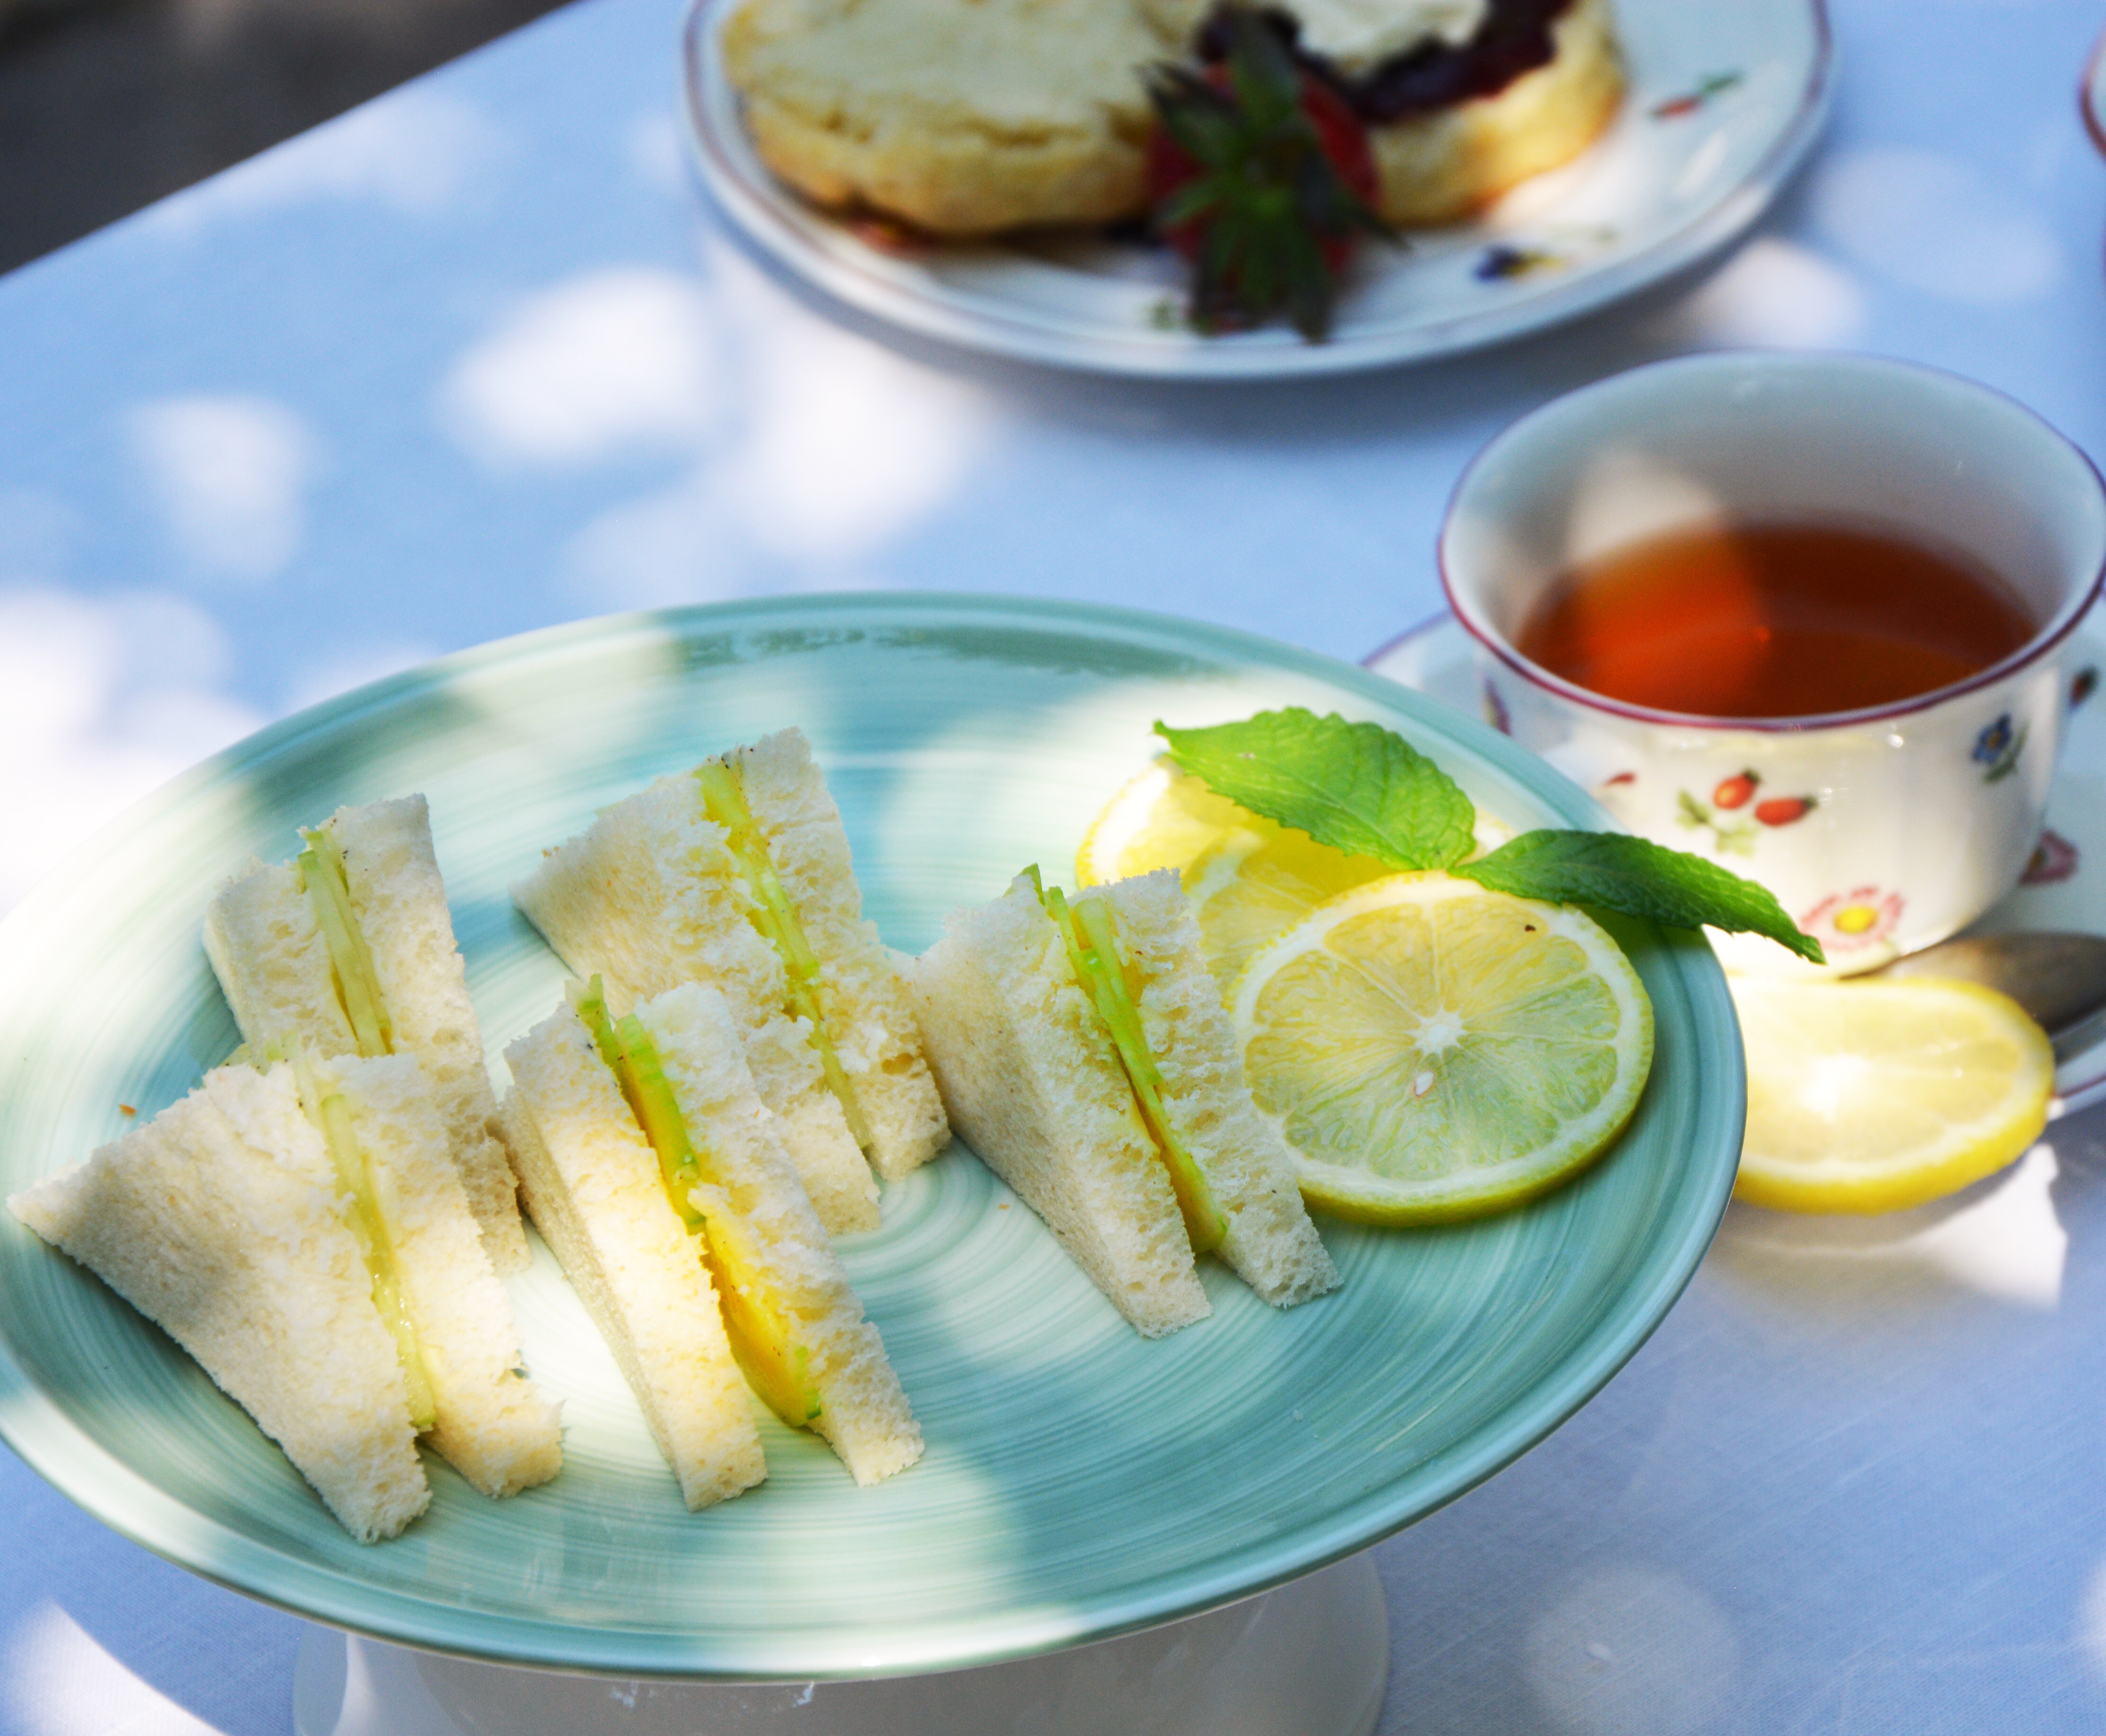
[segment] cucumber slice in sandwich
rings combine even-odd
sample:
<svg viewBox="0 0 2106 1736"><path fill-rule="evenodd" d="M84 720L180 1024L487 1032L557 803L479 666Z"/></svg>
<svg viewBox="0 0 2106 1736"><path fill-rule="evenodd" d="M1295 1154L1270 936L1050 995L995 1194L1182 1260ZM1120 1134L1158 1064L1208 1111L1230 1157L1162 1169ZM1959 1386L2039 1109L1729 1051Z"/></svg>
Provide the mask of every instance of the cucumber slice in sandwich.
<svg viewBox="0 0 2106 1736"><path fill-rule="evenodd" d="M274 866L255 860L221 888L207 909L204 945L251 1054L296 1037L314 1056L413 1055L421 1065L445 1117L451 1157L492 1263L501 1273L522 1269L528 1259L510 1163L490 1128L497 1111L433 846L426 801L417 796L339 810L325 823L302 834L307 847L293 862Z"/></svg>
<svg viewBox="0 0 2106 1736"><path fill-rule="evenodd" d="M372 1303L395 1343L413 1427L421 1434L437 1423L437 1406L430 1378L406 1299L395 1250L395 1235L380 1199L378 1173L370 1154L360 1142L346 1098L333 1081L325 1086L298 1037L288 1039L289 1055L302 1106L322 1137L335 1175L339 1197L346 1202L344 1217L369 1274Z"/></svg>
<svg viewBox="0 0 2106 1736"><path fill-rule="evenodd" d="M520 908L579 977L601 976L616 1014L689 980L719 989L731 1009L759 1092L822 1222L834 1234L876 1226L879 1210L872 1171L890 1180L905 1175L943 1148L949 1136L894 965L864 918L841 819L801 733L791 729L655 783L600 812L589 829L551 851L512 891Z"/></svg>
<svg viewBox="0 0 2106 1736"><path fill-rule="evenodd" d="M602 982L595 977L576 1006L603 1061L612 1070L633 1115L657 1156L667 1201L690 1236L711 1281L733 1355L758 1394L779 1419L792 1427L805 1427L818 1418L823 1405L809 1375L809 1351L795 1340L795 1321L767 1285L764 1263L755 1258L750 1236L742 1236L733 1220L722 1219L714 1232L696 1201L706 1182L715 1179L722 1165L713 1161L705 1169L649 1033L634 1012L616 1021L606 1012Z"/></svg>
<svg viewBox="0 0 2106 1736"><path fill-rule="evenodd" d="M691 1509L736 1494L763 1478L766 1467L741 1370L776 1415L824 1438L859 1484L874 1482L914 1462L923 1444L896 1376L758 1096L725 996L687 983L614 1016L601 985L589 985L505 1051L515 1083L500 1113L517 1155L526 1207L611 1348Z"/></svg>
<svg viewBox="0 0 2106 1736"><path fill-rule="evenodd" d="M1267 1303L1288 1308L1335 1288L1339 1278L1300 1199L1289 1153L1250 1101L1227 1012L1201 956L1197 928L1174 869L1113 882L1069 900L1028 872L992 904L952 913L943 938L905 972L948 1117L966 1142L1035 1211L1108 1299L1146 1337L1176 1330L1210 1312L1194 1253L1215 1253Z"/></svg>
<svg viewBox="0 0 2106 1736"><path fill-rule="evenodd" d="M519 1344L507 1296L489 1260L451 1160L442 1113L414 1058L302 1056L299 1062L222 1067L153 1120L8 1200L20 1220L91 1269L175 1339L283 1449L352 1536L366 1543L395 1536L426 1507L430 1494L414 1445L420 1432L483 1494L505 1496L553 1478L562 1465L558 1410L519 1375Z"/></svg>

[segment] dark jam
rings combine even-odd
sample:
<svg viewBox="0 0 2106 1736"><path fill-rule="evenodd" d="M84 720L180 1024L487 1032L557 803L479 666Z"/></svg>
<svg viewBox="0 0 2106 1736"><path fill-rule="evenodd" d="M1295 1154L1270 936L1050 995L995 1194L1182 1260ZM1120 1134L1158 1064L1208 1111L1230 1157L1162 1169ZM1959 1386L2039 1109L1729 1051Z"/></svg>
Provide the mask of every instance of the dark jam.
<svg viewBox="0 0 2106 1736"><path fill-rule="evenodd" d="M1384 124L1429 113L1472 99L1495 96L1525 74L1549 63L1554 56L1553 24L1569 8L1572 0L1492 0L1476 34L1459 46L1432 38L1359 74L1346 74L1322 56L1301 47L1299 22L1287 12L1267 7L1258 13L1299 64L1337 91L1365 124ZM1230 37L1219 7L1202 27L1195 46L1201 59L1211 64L1226 59Z"/></svg>

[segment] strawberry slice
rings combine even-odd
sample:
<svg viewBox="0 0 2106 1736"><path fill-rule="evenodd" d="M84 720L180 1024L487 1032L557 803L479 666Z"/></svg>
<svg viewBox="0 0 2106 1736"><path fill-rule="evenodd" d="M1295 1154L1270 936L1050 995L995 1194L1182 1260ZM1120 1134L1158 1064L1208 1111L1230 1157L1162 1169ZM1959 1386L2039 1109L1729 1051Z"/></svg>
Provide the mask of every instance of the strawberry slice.
<svg viewBox="0 0 2106 1736"><path fill-rule="evenodd" d="M1371 209L1378 180L1364 125L1336 91L1296 65L1282 40L1255 11L1232 6L1218 15L1229 46L1225 61L1200 70L1160 65L1147 75L1155 117L1145 151L1148 184L1155 231L1194 263L1191 321L1203 332L1249 329L1284 311L1306 338L1319 341L1329 333L1338 279L1359 234L1392 235Z"/></svg>

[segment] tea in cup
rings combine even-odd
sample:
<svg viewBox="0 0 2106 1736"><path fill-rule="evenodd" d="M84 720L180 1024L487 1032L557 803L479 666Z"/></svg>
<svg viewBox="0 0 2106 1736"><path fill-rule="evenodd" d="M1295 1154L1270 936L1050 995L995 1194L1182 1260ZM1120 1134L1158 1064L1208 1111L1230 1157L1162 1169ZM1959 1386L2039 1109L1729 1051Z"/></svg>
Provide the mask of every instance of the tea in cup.
<svg viewBox="0 0 2106 1736"><path fill-rule="evenodd" d="M2063 646L2106 569L2106 490L2085 455L2036 416L2002 395L1940 372L1871 357L1756 352L1704 355L1643 367L1567 395L1508 428L1472 462L1456 490L1440 541L1442 577L1458 618L1477 641L1488 711L1500 726L1588 787L1630 829L1761 881L1823 945L1836 974L1868 970L1960 928L2014 887L2038 838L2064 717ZM1806 969L1768 942L1717 936L1729 968Z"/></svg>

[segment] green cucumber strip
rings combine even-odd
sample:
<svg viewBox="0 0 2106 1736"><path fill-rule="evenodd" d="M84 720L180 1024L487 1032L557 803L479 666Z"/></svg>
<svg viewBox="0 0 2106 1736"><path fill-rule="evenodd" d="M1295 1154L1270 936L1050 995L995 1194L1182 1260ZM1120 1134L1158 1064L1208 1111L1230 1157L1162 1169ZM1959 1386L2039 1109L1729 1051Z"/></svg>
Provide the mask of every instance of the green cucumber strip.
<svg viewBox="0 0 2106 1736"><path fill-rule="evenodd" d="M1194 1254L1213 1252L1226 1237L1227 1223L1196 1160L1171 1128L1163 1103L1163 1080L1148 1044L1110 908L1100 897L1070 907L1059 887L1045 888L1035 866L1025 870L1039 891L1042 905L1063 937L1074 976L1113 1040L1141 1119L1162 1156Z"/></svg>
<svg viewBox="0 0 2106 1736"><path fill-rule="evenodd" d="M406 1387L413 1429L420 1434L432 1429L437 1421L435 1398L400 1281L390 1231L382 1206L371 1157L357 1139L347 1104L340 1092L324 1093L303 1045L293 1036L285 1042L302 1103L325 1142L340 1188L352 1203L347 1222L369 1275L372 1302L393 1340Z"/></svg>
<svg viewBox="0 0 2106 1736"><path fill-rule="evenodd" d="M574 1001L574 1007L592 1038L604 1063L620 1074L621 1049L607 1008L602 976L595 973Z"/></svg>
<svg viewBox="0 0 2106 1736"><path fill-rule="evenodd" d="M772 945L784 965L788 989L787 1013L805 1020L828 1087L840 1103L850 1132L861 1148L870 1150L874 1138L837 1052L827 1004L830 996L822 979L821 963L805 936L793 904L768 853L767 844L746 802L738 772L728 761L708 761L693 771L702 792L706 818L726 830L730 850L755 900L747 914L757 931Z"/></svg>
<svg viewBox="0 0 2106 1736"><path fill-rule="evenodd" d="M368 947L351 901L340 847L325 828L302 832L308 846L295 861L301 884L309 898L329 951L339 1001L352 1027L360 1055L367 1058L392 1053L392 1031Z"/></svg>
<svg viewBox="0 0 2106 1736"><path fill-rule="evenodd" d="M634 1013L621 1016L612 1030L621 1057L616 1066L617 1078L635 1119L658 1156L664 1187L669 1201L691 1234L705 1231L705 1218L688 1199L691 1191L704 1179L683 1115L650 1037L639 1019Z"/></svg>
<svg viewBox="0 0 2106 1736"><path fill-rule="evenodd" d="M759 1265L741 1226L721 1218L711 1227L691 1199L694 1189L707 1180L708 1150L695 1144L649 1033L634 1013L609 1021L596 976L578 1007L605 1059L611 1047L616 1057L610 1061L634 1117L658 1158L666 1199L692 1240L714 1290L734 1360L772 1412L791 1427L806 1427L822 1413L819 1395L807 1377L809 1356L792 1338L758 1276Z"/></svg>

